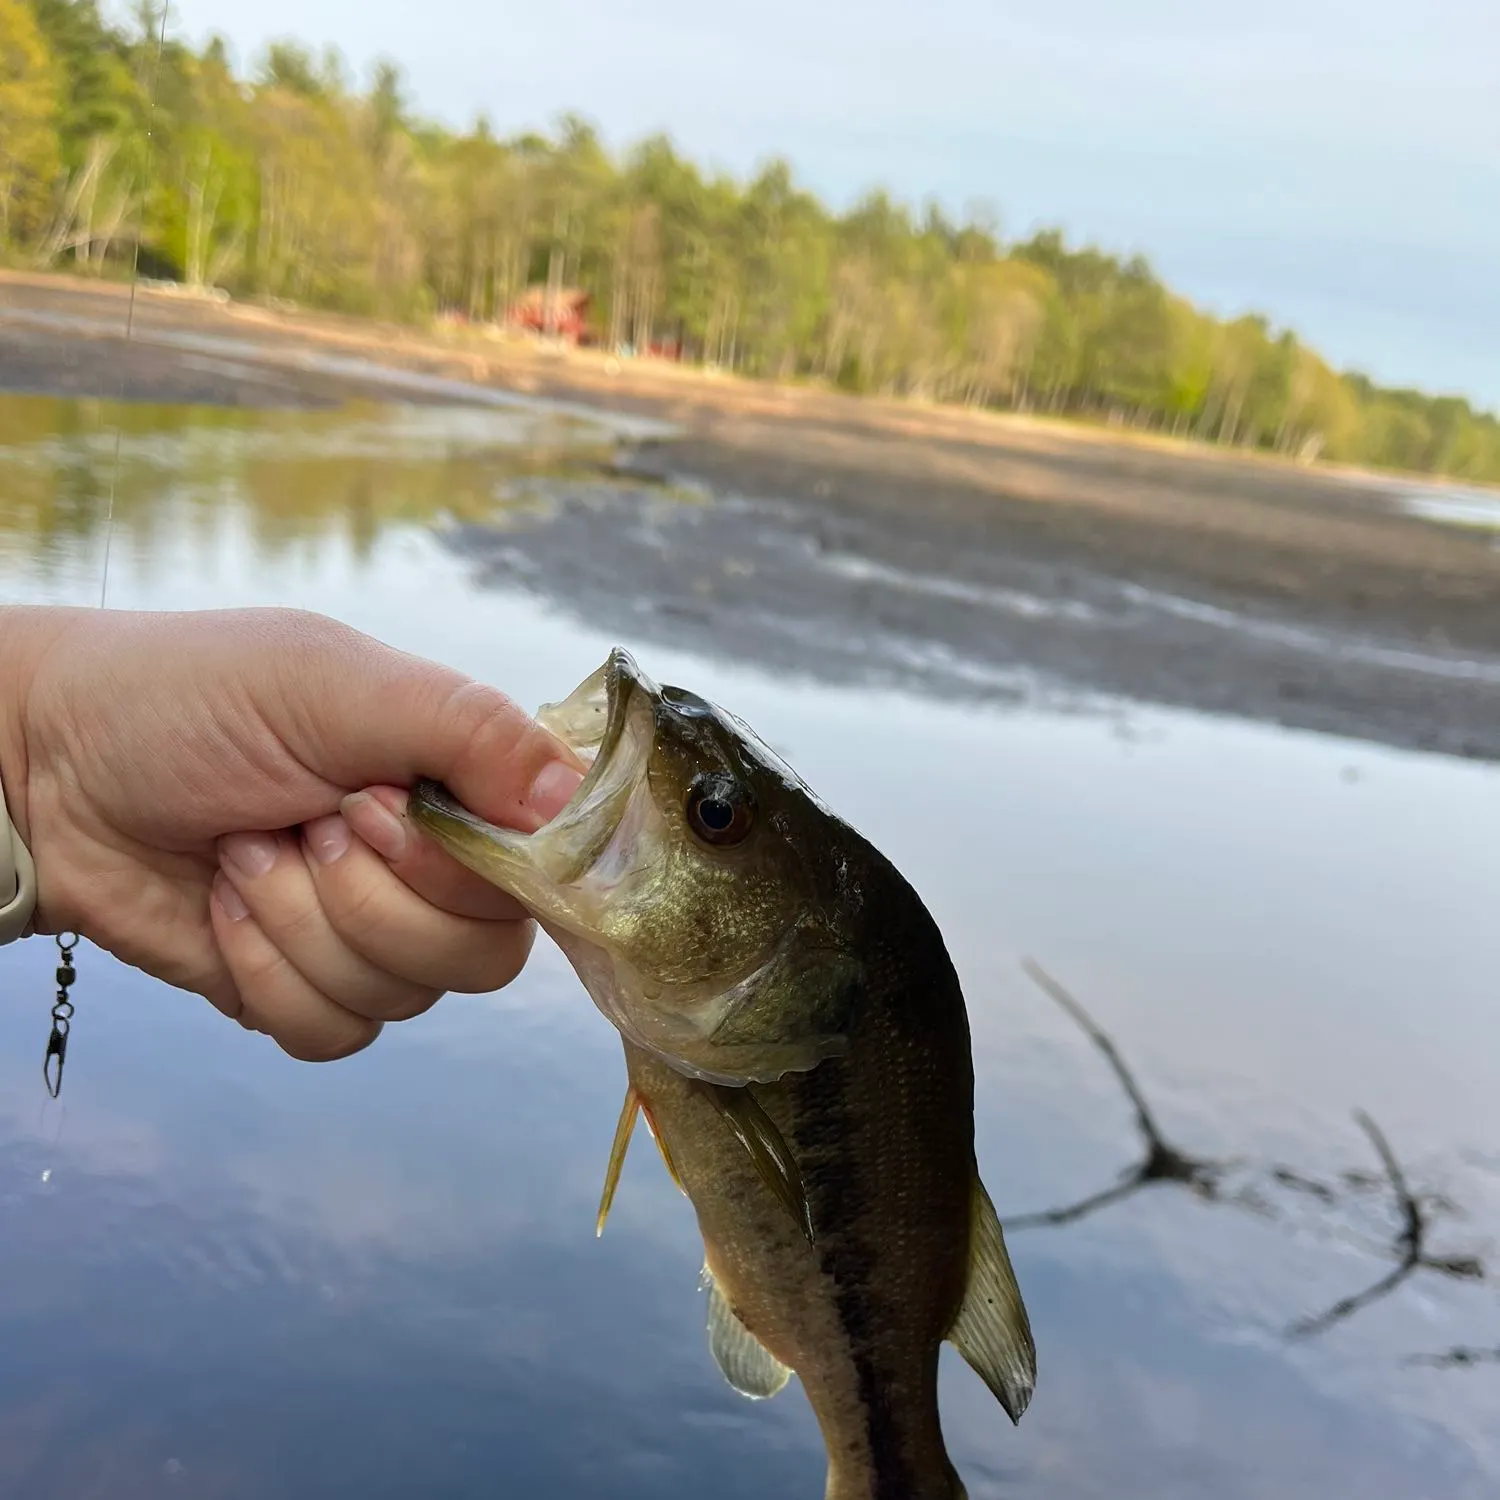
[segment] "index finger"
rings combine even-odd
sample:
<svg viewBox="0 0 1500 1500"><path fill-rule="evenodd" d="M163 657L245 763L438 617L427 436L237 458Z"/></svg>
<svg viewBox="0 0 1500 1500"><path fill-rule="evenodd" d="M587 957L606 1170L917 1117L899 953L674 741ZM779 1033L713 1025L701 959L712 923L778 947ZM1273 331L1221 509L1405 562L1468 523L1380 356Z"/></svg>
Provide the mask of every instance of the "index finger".
<svg viewBox="0 0 1500 1500"><path fill-rule="evenodd" d="M517 920L529 915L515 898L459 863L422 834L404 815L408 799L406 790L388 785L367 788L343 799L340 810L344 822L366 844L384 859L394 874L431 905L458 916L491 920Z"/></svg>
<svg viewBox="0 0 1500 1500"><path fill-rule="evenodd" d="M527 833L541 826L562 804L553 797L561 778L582 779L582 766L575 754L502 693L451 668L404 653L325 617L275 611L253 612L246 631L257 676L254 696L268 726L298 761L329 785L345 792L372 785L411 785L425 776L443 782L467 806L486 820Z"/></svg>

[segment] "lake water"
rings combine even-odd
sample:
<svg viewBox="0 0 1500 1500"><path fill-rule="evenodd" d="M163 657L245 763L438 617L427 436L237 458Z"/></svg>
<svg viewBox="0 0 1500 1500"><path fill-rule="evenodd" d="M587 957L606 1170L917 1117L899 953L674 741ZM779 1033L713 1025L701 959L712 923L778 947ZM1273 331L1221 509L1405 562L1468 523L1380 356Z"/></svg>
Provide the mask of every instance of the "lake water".
<svg viewBox="0 0 1500 1500"><path fill-rule="evenodd" d="M943 928L966 988L975 1037L979 1163L1004 1220L1081 1202L1119 1182L1143 1157L1130 1103L1098 1050L1020 967L1032 955L1081 999L1126 1059L1167 1141L1205 1165L1189 1182L1156 1181L1061 1223L1015 1224L1010 1243L1039 1347L1039 1391L1018 1430L950 1350L943 1361L944 1425L973 1498L1491 1497L1500 1481L1500 937L1500 773L1490 767L1100 699L1020 675L1011 695L934 693L773 671L748 650L710 654L641 601L635 630L617 592L605 617L550 585L539 538L593 506L647 528L664 507L698 506L709 527L724 499L584 478L533 450L594 439L579 414L394 405L328 413L182 411L0 396L0 599L98 602L111 487L110 605L180 609L247 603L309 606L496 683L528 706L561 695L623 643L652 675L715 697L747 719L909 875ZM606 1500L821 1496L824 1452L799 1387L751 1405L723 1384L705 1347L694 1216L649 1150L632 1152L604 1240L592 1223L624 1078L616 1037L550 946L500 995L452 998L350 1061L312 1068L85 945L63 1099L48 1102L40 1078L54 950L38 939L0 951L0 1494L19 1498L591 1496ZM1425 1261L1383 1295L1299 1337L1288 1331L1392 1275L1403 1218L1356 1108L1377 1122L1421 1204Z"/></svg>
<svg viewBox="0 0 1500 1500"><path fill-rule="evenodd" d="M1413 514L1448 524L1489 531L1500 532L1500 496L1492 488L1483 490L1458 486L1413 486L1402 495L1405 508Z"/></svg>

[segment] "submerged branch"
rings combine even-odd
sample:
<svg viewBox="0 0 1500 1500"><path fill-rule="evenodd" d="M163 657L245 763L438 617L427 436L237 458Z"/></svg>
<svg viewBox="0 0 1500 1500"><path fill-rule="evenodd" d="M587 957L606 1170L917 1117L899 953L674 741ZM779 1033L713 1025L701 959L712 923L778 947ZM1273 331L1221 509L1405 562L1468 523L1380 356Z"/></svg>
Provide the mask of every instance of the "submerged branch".
<svg viewBox="0 0 1500 1500"><path fill-rule="evenodd" d="M1162 1133L1136 1079L1111 1038L1066 989L1029 957L1022 964L1029 977L1068 1014L1102 1055L1131 1103L1145 1150L1139 1162L1125 1173L1121 1181L1071 1204L1009 1218L1006 1223L1013 1229L1074 1222L1153 1183L1166 1182L1180 1184L1205 1200L1221 1201L1219 1189L1230 1163L1192 1157L1170 1144Z"/></svg>
<svg viewBox="0 0 1500 1500"><path fill-rule="evenodd" d="M1378 1280L1359 1292L1340 1299L1320 1314L1296 1321L1287 1328L1286 1335L1291 1340L1309 1338L1321 1333L1391 1293L1407 1279L1416 1268L1415 1262L1403 1262Z"/></svg>
<svg viewBox="0 0 1500 1500"><path fill-rule="evenodd" d="M1030 978L1071 1018L1105 1060L1130 1103L1144 1148L1141 1158L1113 1184L1073 1202L1042 1211L1005 1217L1007 1230L1074 1223L1155 1183L1177 1183L1207 1203L1228 1204L1268 1215L1273 1211L1248 1188L1229 1197L1221 1191L1232 1162L1192 1157L1167 1142L1140 1085L1114 1041L1069 992L1029 957L1022 965ZM1344 1189L1355 1194L1382 1187L1389 1190L1399 1217L1399 1227L1388 1242L1363 1248L1394 1260L1393 1266L1365 1288L1341 1298L1320 1313L1296 1321L1285 1330L1289 1339L1306 1339L1322 1333L1390 1295L1418 1271L1429 1271L1458 1281L1485 1281L1487 1268L1477 1256L1435 1256L1427 1247L1432 1222L1430 1210L1452 1209L1442 1197L1415 1192L1387 1136L1367 1112L1360 1110L1353 1117L1368 1139L1382 1169L1378 1173L1346 1172L1342 1178ZM1342 1201L1342 1192L1290 1167L1280 1164L1269 1169L1269 1180L1331 1209ZM1500 1349L1457 1347L1439 1355L1416 1356L1405 1362L1445 1367L1500 1363Z"/></svg>
<svg viewBox="0 0 1500 1500"><path fill-rule="evenodd" d="M1136 1114L1138 1126L1149 1144L1159 1143L1162 1138L1143 1093L1112 1040L1063 986L1031 959L1023 960L1023 968L1030 978L1070 1016L1105 1058L1131 1102Z"/></svg>
<svg viewBox="0 0 1500 1500"><path fill-rule="evenodd" d="M1412 1366L1424 1366L1432 1368L1466 1368L1484 1364L1500 1364L1500 1347L1490 1348L1478 1348L1466 1346L1456 1346L1438 1354L1427 1354L1411 1356L1402 1363Z"/></svg>
<svg viewBox="0 0 1500 1500"><path fill-rule="evenodd" d="M1356 1110L1354 1118L1369 1139L1381 1161L1402 1222L1389 1248L1397 1259L1394 1268L1362 1290L1340 1299L1322 1313L1296 1321L1286 1330L1288 1338L1301 1339L1321 1334L1369 1305L1388 1296L1419 1270L1430 1270L1454 1279L1482 1280L1486 1274L1482 1263L1475 1257L1436 1257L1428 1254L1425 1241L1431 1224L1417 1196L1412 1191L1399 1161L1384 1134L1367 1113Z"/></svg>
<svg viewBox="0 0 1500 1500"><path fill-rule="evenodd" d="M1043 1225L1054 1226L1074 1222L1107 1205L1131 1195L1145 1184L1137 1169L1131 1172L1124 1180L1074 1203L1054 1209L1006 1217L1005 1224L1007 1231Z"/></svg>

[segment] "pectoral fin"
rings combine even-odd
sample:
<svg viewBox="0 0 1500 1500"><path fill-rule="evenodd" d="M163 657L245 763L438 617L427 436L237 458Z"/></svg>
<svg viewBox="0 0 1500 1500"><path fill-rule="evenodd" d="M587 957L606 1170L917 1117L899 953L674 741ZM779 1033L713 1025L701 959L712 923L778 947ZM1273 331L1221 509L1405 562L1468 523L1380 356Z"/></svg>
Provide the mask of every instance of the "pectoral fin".
<svg viewBox="0 0 1500 1500"><path fill-rule="evenodd" d="M815 1235L800 1169L779 1130L747 1087L733 1087L715 1084L700 1084L703 1090L749 1154L759 1175L791 1215L809 1242L815 1242Z"/></svg>
<svg viewBox="0 0 1500 1500"><path fill-rule="evenodd" d="M744 1325L729 1306L706 1264L703 1271L703 1280L709 1291L707 1330L710 1349L717 1364L728 1383L741 1394L752 1399L767 1399L777 1394L787 1383L792 1372L773 1355Z"/></svg>
<svg viewBox="0 0 1500 1500"><path fill-rule="evenodd" d="M992 1391L1014 1423L1018 1423L1030 1402L1036 1379L1036 1354L1029 1321L1003 1238L1002 1228L987 1192L977 1174L973 1177L968 1283L963 1303L947 1338Z"/></svg>

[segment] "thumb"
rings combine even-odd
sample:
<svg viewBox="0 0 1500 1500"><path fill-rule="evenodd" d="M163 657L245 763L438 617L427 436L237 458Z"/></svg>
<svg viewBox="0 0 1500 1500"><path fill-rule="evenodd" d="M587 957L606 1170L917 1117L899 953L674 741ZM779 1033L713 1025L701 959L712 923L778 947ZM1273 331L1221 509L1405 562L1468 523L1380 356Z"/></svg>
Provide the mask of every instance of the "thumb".
<svg viewBox="0 0 1500 1500"><path fill-rule="evenodd" d="M271 727L308 770L345 792L383 783L407 788L425 776L444 782L465 805L486 820L525 832L534 831L561 809L582 777L582 766L572 752L500 691L448 667L395 649L323 616L273 610L277 618L256 623L276 637L272 651L257 654L270 668L268 703L273 706Z"/></svg>

